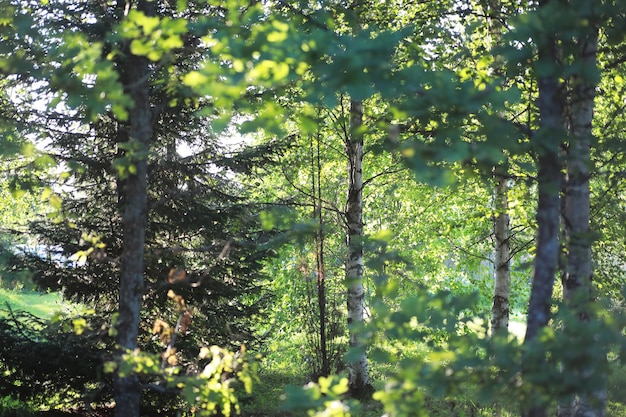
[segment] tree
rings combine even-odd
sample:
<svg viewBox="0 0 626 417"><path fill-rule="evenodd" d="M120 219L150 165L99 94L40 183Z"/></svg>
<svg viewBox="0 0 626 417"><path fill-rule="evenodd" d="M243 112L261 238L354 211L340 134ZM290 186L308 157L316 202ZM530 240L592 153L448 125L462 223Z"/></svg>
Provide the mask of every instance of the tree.
<svg viewBox="0 0 626 417"><path fill-rule="evenodd" d="M494 223L495 253L495 281L491 320L491 327L493 332L497 332L501 329L507 331L510 311L511 278L510 280L510 220L508 212L508 176L499 171L496 175L497 186L495 190L496 212L496 217Z"/></svg>
<svg viewBox="0 0 626 417"><path fill-rule="evenodd" d="M510 309L510 287L511 283L510 268L510 220L508 202L509 175L508 175L506 162L495 168L494 177L496 184L494 195L495 207L494 232L495 249L494 270L494 292L491 316L491 328L494 333L508 329ZM497 45L501 40L502 21L500 0L485 1L484 10L489 28L490 40L493 46ZM502 69L497 68L497 75L502 76Z"/></svg>
<svg viewBox="0 0 626 417"><path fill-rule="evenodd" d="M118 335L117 342L121 353L132 352L137 346L142 299L144 295L144 258L146 230L148 210L148 166L147 155L150 151L153 138L153 121L159 116L153 109L153 104L150 98L150 76L149 59L144 56L135 56L130 48L122 51L128 58L126 62L119 62L120 68L125 68L127 72L120 77L134 103L129 112L129 128L125 140L120 140L120 145L127 145L126 153L135 152L130 158L133 164L128 167L129 173L122 183L118 182L121 197L123 242L121 256L119 302L119 314L116 326ZM119 417L140 416L141 388L137 375L118 375L115 381L115 415ZM154 2L139 0L136 10L147 18L153 18L156 12ZM122 14L122 10L116 12Z"/></svg>
<svg viewBox="0 0 626 417"><path fill-rule="evenodd" d="M198 358L198 350L207 343L233 347L256 342L253 323L270 299L261 295L260 261L271 249L251 244L264 241L252 206L248 204L234 176L267 159L262 151L250 150L239 156L230 155L217 145L215 117L195 114L200 110L211 113L213 104L181 83L181 79L207 55L197 42L206 28L190 33L187 19L206 12L208 17L218 13L205 4L195 4L196 9L179 10L166 3L142 1L127 10L123 2L108 8L96 2L64 2L51 14L43 4L33 8L40 27L48 28L60 56L50 54L50 67L67 65L78 80L41 77L47 82L41 89L58 95L58 112L25 106L23 111L50 141L49 152L66 172L50 180L64 197L55 215L30 227L49 248L77 261L72 266L36 257L24 258L41 287L62 290L67 297L95 305L101 320L95 327L107 327L113 322L111 333L118 335L118 369L122 369L127 351L135 355L136 347L153 354L171 346L165 365L181 364L198 369L207 358ZM151 377L131 372L121 376L116 384L118 414L131 415L138 413L140 396ZM118 102L91 101L91 80L108 79L119 81ZM88 56L88 68L73 66L83 54ZM111 348L105 336L98 334L107 351ZM186 144L189 155L180 156L178 152ZM70 18L66 16L90 16L86 21ZM177 322L184 313L182 327L168 324ZM212 330L209 338L205 332L205 323ZM208 20L214 27L222 22ZM107 94L117 94L113 88Z"/></svg>
<svg viewBox="0 0 626 417"><path fill-rule="evenodd" d="M350 347L360 352L359 356L348 364L349 370L349 383L351 395L356 398L368 398L371 392L365 347L360 339L361 328L364 318L365 297L363 285L363 204L362 200L363 186L363 134L362 130L363 120L363 102L351 100L350 105L350 135L345 139L346 154L348 158L348 193L346 205L347 248L346 259L346 274L348 315L347 319L350 331Z"/></svg>
<svg viewBox="0 0 626 417"><path fill-rule="evenodd" d="M592 131L594 120L594 102L595 98L598 44L598 30L594 21L596 16L587 16L590 22L587 29L581 28L574 43L573 59L581 65L581 70L572 77L570 84L570 94L567 112L567 124L569 131L569 140L567 148L567 167L565 183L563 223L567 258L562 277L563 301L573 309L579 312L581 320L591 320L585 311L593 300L592 295L592 238L590 228L590 175L592 169L591 150L593 136ZM559 405L558 416L603 416L606 405L606 396L605 387L600 387L590 396L576 396L571 404ZM588 10L593 10L593 6L587 3Z"/></svg>
<svg viewBox="0 0 626 417"><path fill-rule="evenodd" d="M595 91L596 85L593 78L597 69L596 59L597 51L597 29L593 26L588 33L580 33L576 43L578 49L575 59L581 63L582 70L572 78L567 117L567 125L570 131L567 153L567 171L564 198L564 225L568 258L563 277L563 298L576 309L576 303L590 301L592 268L591 264L590 211L590 195L591 149Z"/></svg>
<svg viewBox="0 0 626 417"><path fill-rule="evenodd" d="M559 199L556 186L560 183L558 168L562 163L557 148L565 142L564 128L569 129L564 200L564 231L567 260L563 273L563 298L569 306L579 313L579 318L584 319L591 300L591 239L589 225L589 211L590 203L589 182L591 167L590 152L592 133L597 45L597 27L594 20L600 13L592 6L574 9L554 2L546 2L540 4L539 15L546 19L544 12L555 14L560 13L570 16L570 23L576 34L573 43L570 39L565 40L568 27L562 27L537 39L539 55L538 64L548 65L539 72L539 97L540 129L554 136L551 140L543 135L538 137L550 146L549 151L543 146L539 155L539 195L537 252L533 290L530 301L526 342L530 343L542 327L548 324L552 283L559 252L555 247L558 243L558 219L556 215ZM590 395L595 398L591 400L575 388L576 398L572 404L561 404L558 412L562 415L604 414L603 388L599 389ZM557 75L564 70L563 56L569 57L569 68L574 68L569 95ZM525 412L529 415L546 415L545 405L536 404ZM588 378L593 371L583 371L582 378ZM570 363L563 367L571 373ZM604 361L601 357L593 359Z"/></svg>
<svg viewBox="0 0 626 417"><path fill-rule="evenodd" d="M559 197L561 164L559 156L559 149L563 139L563 129L564 125L563 112L564 108L560 82L555 70L559 65L559 54L556 35L548 32L536 40L538 51L538 63L552 67L552 71L538 74L538 84L539 94L538 105L540 126L535 139L537 150L538 181L537 232L533 282L529 304L525 342L530 343L537 335L542 327L547 326L550 316L550 309L553 286L558 264L559 250L560 201ZM546 416L545 407L535 405L529 409L524 411L524 415L530 417ZM546 19L555 10L548 10L556 3L545 0L540 3L539 13Z"/></svg>

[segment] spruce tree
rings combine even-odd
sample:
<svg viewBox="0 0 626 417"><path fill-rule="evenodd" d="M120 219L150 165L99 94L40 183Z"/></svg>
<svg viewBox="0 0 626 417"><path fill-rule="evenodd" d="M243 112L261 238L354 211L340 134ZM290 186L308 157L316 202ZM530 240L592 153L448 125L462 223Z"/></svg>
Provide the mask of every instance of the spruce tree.
<svg viewBox="0 0 626 417"><path fill-rule="evenodd" d="M112 6L102 2L66 2L55 4L53 10L43 4L31 5L40 25L47 29L60 67L73 52L70 33L101 48L96 60L106 61L112 56L113 77L122 84L124 93L133 100L122 110L113 106L94 111L95 104L89 101L90 87L80 84L86 80L75 67L65 81L51 77L45 87L55 94L55 82L67 90L77 84L76 96L59 93L59 107L44 112L25 107L30 122L46 137L47 149L60 168L50 178L50 187L61 195L63 203L55 214L31 224L31 231L53 256L27 256L14 259L14 267L31 270L36 283L42 288L61 291L67 299L84 303L95 309L100 328L110 331L94 331L92 335L103 340L98 346L105 355L112 352L114 342L109 336L135 326L123 310L124 284L134 288L135 307L140 306L139 314L131 313L139 328L138 336L118 336L119 347L159 353L168 350L163 363L198 367L197 356L200 346L221 345L229 348L257 342L252 324L268 305L260 272L262 260L270 253L262 244L264 237L256 221L256 208L249 203L236 177L264 158L252 150L241 156L219 144L221 139L211 125L217 111L210 99L197 98L180 81L180 76L196 66L207 54L198 40L204 28L185 32L180 46L163 52L159 60L138 55L137 46L125 37L123 19L136 9L126 10L124 1ZM139 2L137 12L173 22L177 17L223 19L220 9L190 2L187 9L179 10L168 2ZM139 388L137 379L119 389L129 391ZM134 259L128 256L129 238L136 244ZM123 282L132 268L134 283ZM130 238L136 228L142 239ZM129 217L130 210L137 211L134 218ZM134 198L146 207L137 207Z"/></svg>

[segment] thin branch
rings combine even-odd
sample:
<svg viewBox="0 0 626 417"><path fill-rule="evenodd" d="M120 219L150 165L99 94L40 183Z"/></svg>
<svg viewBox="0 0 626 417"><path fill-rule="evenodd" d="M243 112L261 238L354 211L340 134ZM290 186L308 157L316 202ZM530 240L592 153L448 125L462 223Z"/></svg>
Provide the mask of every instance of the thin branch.
<svg viewBox="0 0 626 417"><path fill-rule="evenodd" d="M407 169L403 167L401 168L395 168L391 167L387 169L376 174L369 178L364 181L363 182L363 187L364 187L378 178L382 176L390 175L405 171L407 171Z"/></svg>

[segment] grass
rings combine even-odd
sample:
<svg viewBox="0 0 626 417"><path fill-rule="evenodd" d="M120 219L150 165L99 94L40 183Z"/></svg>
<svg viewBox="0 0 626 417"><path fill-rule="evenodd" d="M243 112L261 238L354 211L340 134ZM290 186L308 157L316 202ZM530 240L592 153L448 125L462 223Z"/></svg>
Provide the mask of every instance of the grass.
<svg viewBox="0 0 626 417"><path fill-rule="evenodd" d="M35 292L27 290L9 290L0 288L0 315L6 315L7 306L14 311L24 311L41 318L50 318L56 311L67 309L69 305L63 301L61 295L57 293L47 293Z"/></svg>
<svg viewBox="0 0 626 417"><path fill-rule="evenodd" d="M302 377L281 371L274 371L267 369L262 369L259 373L259 381L254 385L252 394L243 394L239 396L239 399L243 415L248 417L273 416L271 417L290 416L290 413L281 410L281 405L284 399L284 387L288 385L297 385L302 384Z"/></svg>
<svg viewBox="0 0 626 417"><path fill-rule="evenodd" d="M622 417L626 416L626 367L620 366L622 367L614 367L608 381L608 398L607 417Z"/></svg>

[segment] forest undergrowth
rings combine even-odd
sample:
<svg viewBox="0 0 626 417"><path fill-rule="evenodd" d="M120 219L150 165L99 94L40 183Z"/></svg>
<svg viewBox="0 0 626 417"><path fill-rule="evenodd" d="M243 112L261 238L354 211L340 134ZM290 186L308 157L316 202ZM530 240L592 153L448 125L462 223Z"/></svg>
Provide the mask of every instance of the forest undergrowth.
<svg viewBox="0 0 626 417"><path fill-rule="evenodd" d="M297 333L288 337L279 334L272 337L266 342L262 349L257 380L251 393L242 390L237 393L241 408L241 415L245 417L298 417L302 414L284 410L286 386L305 386L311 381L306 350L302 348L306 342L305 334ZM476 402L470 386L465 395L452 398L439 398L430 394L427 387L423 387L425 399L425 415L433 417L474 417L499 415L503 417L519 416L519 405L506 399L497 404L483 404ZM5 314L9 311L24 311L44 319L52 317L61 310L73 309L58 293L43 293L22 289L0 289L0 304L4 307L1 314ZM0 395L0 417L67 416L83 416L98 417L112 415L112 409L107 408L93 409L69 409L57 404L51 398L46 404L31 405L7 396ZM607 417L626 417L626 368L620 367L613 370L609 382ZM411 346L386 345L379 348L397 353L404 357L425 357L428 353L428 347L424 344L416 343ZM382 389L386 383L386 377L399 365L388 363L377 363L373 362L370 369L375 388ZM369 400L351 412L354 417L372 417L384 415L383 405L374 400ZM510 325L511 333L521 339L526 328L521 316L513 318ZM187 414L180 414L181 417L191 417Z"/></svg>

